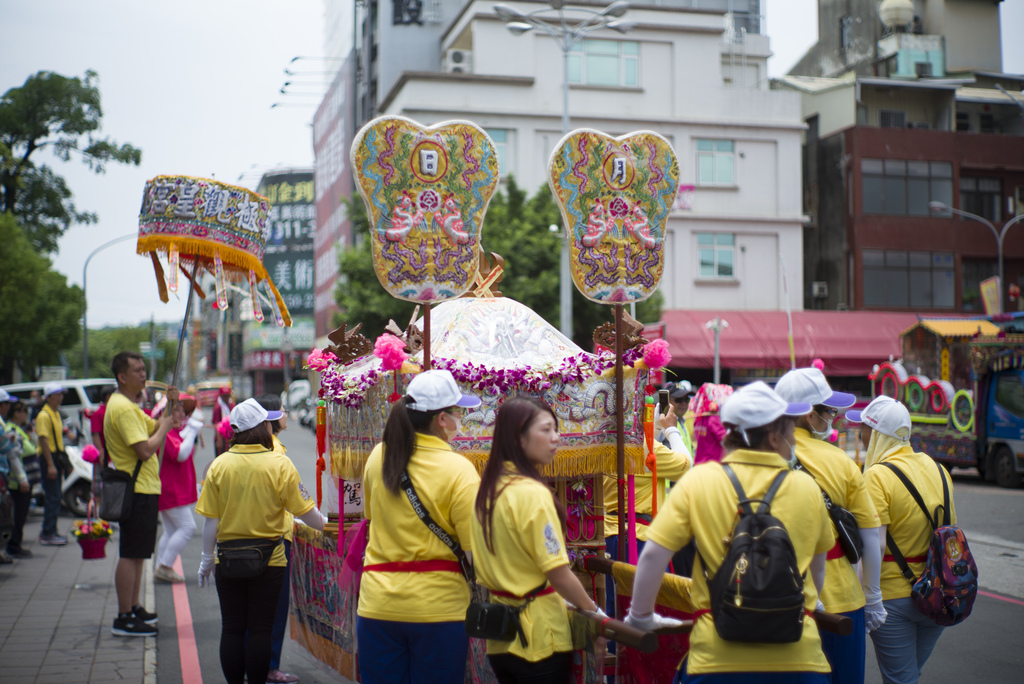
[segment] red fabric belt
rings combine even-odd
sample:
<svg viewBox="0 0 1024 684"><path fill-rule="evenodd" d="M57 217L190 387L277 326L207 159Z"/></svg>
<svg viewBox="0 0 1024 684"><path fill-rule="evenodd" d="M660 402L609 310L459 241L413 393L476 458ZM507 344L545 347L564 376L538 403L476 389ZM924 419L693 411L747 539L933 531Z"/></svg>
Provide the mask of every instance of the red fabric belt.
<svg viewBox="0 0 1024 684"><path fill-rule="evenodd" d="M833 547L827 552L826 557L827 560L834 560L839 559L845 557L845 552L838 540Z"/></svg>
<svg viewBox="0 0 1024 684"><path fill-rule="evenodd" d="M698 620L701 616L705 614L710 613L710 609L699 609L693 613L693 619L694 621ZM814 613L811 611L805 609L805 615L813 617Z"/></svg>
<svg viewBox="0 0 1024 684"><path fill-rule="evenodd" d="M434 559L435 560L402 561L365 565L362 572L411 572L415 573L430 572L447 572L462 573L458 561Z"/></svg>
<svg viewBox="0 0 1024 684"><path fill-rule="evenodd" d="M489 590L491 595L506 598L512 599L525 600L527 597L499 590L494 590ZM548 595L555 592L555 588L553 586L549 586L536 594L533 595L537 597Z"/></svg>
<svg viewBox="0 0 1024 684"><path fill-rule="evenodd" d="M910 563L922 563L927 560L927 556L915 556L911 557L905 557L905 561L909 564ZM883 556L883 561L890 562L896 562L894 556L887 554Z"/></svg>

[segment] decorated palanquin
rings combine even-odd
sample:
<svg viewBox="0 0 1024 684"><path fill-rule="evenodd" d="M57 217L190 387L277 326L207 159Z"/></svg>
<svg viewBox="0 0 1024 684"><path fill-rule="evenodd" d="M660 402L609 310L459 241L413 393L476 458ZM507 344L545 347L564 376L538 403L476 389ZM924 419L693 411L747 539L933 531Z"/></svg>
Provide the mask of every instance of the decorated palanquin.
<svg viewBox="0 0 1024 684"><path fill-rule="evenodd" d="M385 290L399 299L428 302L460 296L473 285L478 272L479 236L484 213L499 180L498 158L493 145L484 131L470 122L452 121L427 128L400 116L383 116L369 123L357 134L351 151L358 189L367 204L371 227L372 252L378 278Z"/></svg>

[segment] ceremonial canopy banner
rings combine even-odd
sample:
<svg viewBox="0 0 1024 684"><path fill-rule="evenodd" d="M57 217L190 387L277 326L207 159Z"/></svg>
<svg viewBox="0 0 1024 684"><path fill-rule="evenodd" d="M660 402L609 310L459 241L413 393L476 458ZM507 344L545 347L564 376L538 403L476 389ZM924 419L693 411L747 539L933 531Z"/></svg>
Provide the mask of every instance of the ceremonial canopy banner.
<svg viewBox="0 0 1024 684"><path fill-rule="evenodd" d="M155 177L146 183L139 219L137 254L150 254L156 272L161 299L168 302L167 290L176 291L179 268L188 276L192 272L184 267L198 263L216 276L219 302L226 307L226 279L250 284L255 310L258 306L257 284L264 281L270 290L270 303L279 325L291 325L291 319L286 305L263 266L264 248L270 233L270 204L266 198L250 190L208 179L169 175ZM169 267L166 282L158 254L166 254ZM262 321L262 312L255 317Z"/></svg>
<svg viewBox="0 0 1024 684"><path fill-rule="evenodd" d="M369 122L355 137L351 155L357 188L365 203L370 219L373 262L377 278L388 293L399 299L420 302L436 302L459 297L473 286L479 269L480 231L486 208L499 180L499 164L493 143L482 129L466 121L450 121L426 128L404 117L384 116Z"/></svg>
<svg viewBox="0 0 1024 684"><path fill-rule="evenodd" d="M598 303L612 304L642 301L656 292L664 270L664 238L667 219L676 197L679 171L676 157L668 141L657 133L642 131L616 138L588 129L579 129L560 140L549 161L549 185L560 207L567 237L570 241L572 278L576 286L585 297Z"/></svg>

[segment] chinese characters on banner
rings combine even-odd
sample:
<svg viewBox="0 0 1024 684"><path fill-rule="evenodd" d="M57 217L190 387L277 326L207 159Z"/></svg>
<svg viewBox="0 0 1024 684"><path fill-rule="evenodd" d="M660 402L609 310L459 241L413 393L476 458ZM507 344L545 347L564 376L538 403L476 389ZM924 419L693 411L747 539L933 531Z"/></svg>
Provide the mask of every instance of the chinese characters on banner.
<svg viewBox="0 0 1024 684"><path fill-rule="evenodd" d="M284 366L284 355L281 351L259 350L246 352L244 359L243 370L272 369L282 369Z"/></svg>
<svg viewBox="0 0 1024 684"><path fill-rule="evenodd" d="M276 284L285 302L293 316L312 316L314 306L314 256L313 241L316 219L313 172L309 171L267 172L260 182L259 192L269 200L271 205L268 223L269 227L264 256L264 265Z"/></svg>
<svg viewBox="0 0 1024 684"><path fill-rule="evenodd" d="M341 499L343 506L343 511L346 516L363 512L363 501L362 484L361 480L345 480Z"/></svg>

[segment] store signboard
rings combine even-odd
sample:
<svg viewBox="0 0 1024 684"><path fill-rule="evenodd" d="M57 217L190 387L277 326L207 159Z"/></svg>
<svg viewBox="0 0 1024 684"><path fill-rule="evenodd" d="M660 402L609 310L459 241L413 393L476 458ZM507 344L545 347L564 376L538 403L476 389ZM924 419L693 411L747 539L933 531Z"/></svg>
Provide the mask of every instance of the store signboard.
<svg viewBox="0 0 1024 684"><path fill-rule="evenodd" d="M257 191L272 203L269 217L270 233L266 243L263 263L279 290L292 316L312 316L314 311L314 234L316 222L314 187L314 174L312 170L291 170L266 173L261 180Z"/></svg>

